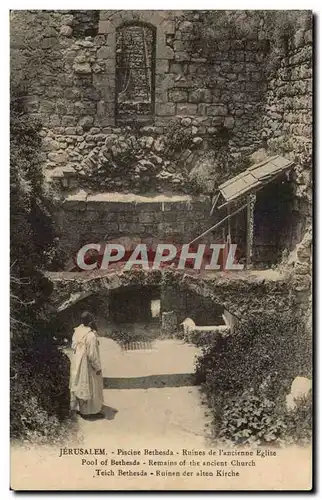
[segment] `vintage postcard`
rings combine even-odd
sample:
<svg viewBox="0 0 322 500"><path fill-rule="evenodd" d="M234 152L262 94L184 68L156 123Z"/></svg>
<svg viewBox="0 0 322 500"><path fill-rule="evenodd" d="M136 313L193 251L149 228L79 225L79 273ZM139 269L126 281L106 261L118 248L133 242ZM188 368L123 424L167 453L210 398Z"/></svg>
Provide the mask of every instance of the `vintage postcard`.
<svg viewBox="0 0 322 500"><path fill-rule="evenodd" d="M14 10L10 12L11 105L10 124L11 255L11 488L15 490L213 490L307 491L312 489L312 69L312 11L300 10L88 10Z"/></svg>

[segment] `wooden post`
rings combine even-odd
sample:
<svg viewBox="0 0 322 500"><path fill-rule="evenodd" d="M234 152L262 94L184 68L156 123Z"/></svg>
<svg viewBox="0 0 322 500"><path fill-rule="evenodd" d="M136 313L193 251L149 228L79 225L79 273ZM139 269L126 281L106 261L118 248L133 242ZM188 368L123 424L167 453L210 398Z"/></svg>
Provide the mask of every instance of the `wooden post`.
<svg viewBox="0 0 322 500"><path fill-rule="evenodd" d="M231 243L231 224L230 213L231 215L230 209L230 205L228 205L227 210L227 214L228 218L227 223L227 242L229 246Z"/></svg>
<svg viewBox="0 0 322 500"><path fill-rule="evenodd" d="M250 268L252 259L253 251L253 237L254 215L254 208L256 200L256 194L252 194L247 196L247 205L246 238L246 264L245 268L248 269Z"/></svg>
<svg viewBox="0 0 322 500"><path fill-rule="evenodd" d="M215 229L221 225L229 218L235 215L246 208L247 206L247 202L240 207L229 215L224 218L204 232L189 242L189 245L193 244L204 236L208 234Z"/></svg>

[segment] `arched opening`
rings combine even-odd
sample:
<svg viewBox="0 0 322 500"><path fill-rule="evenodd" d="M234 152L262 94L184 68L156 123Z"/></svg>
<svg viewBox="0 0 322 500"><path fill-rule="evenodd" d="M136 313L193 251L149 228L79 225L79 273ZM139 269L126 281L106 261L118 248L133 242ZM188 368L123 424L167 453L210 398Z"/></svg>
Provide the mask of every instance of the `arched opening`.
<svg viewBox="0 0 322 500"><path fill-rule="evenodd" d="M111 338L122 345L125 344L139 342L150 342L160 337L161 331L161 306L160 287L156 285L151 286L127 286L95 293L77 302L60 313L57 322L55 335L61 338L65 338L70 341L75 327L79 325L82 312L86 310L90 311L94 316L99 336Z"/></svg>
<svg viewBox="0 0 322 500"><path fill-rule="evenodd" d="M136 23L132 22L123 24L116 30L116 124L151 123L154 117L155 93L155 62L156 40L156 28L146 23L138 22Z"/></svg>
<svg viewBox="0 0 322 500"><path fill-rule="evenodd" d="M131 286L129 287L117 289L110 292L109 309L109 317L111 322L117 325L120 325L124 323L148 323L159 317L155 313L155 307L151 308L155 301L160 300L160 292L159 287L139 286Z"/></svg>

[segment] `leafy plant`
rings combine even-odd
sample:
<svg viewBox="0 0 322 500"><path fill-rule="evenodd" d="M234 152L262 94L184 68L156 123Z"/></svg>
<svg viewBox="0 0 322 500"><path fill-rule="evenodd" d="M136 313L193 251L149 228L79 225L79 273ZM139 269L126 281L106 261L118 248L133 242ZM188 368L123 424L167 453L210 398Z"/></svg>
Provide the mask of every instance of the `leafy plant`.
<svg viewBox="0 0 322 500"><path fill-rule="evenodd" d="M305 445L311 442L312 436L312 419L313 415L312 398L312 393L310 390L309 395L298 398L295 402L295 408L285 413L285 423L286 427L285 432L285 438L286 442L291 443L295 442L301 445Z"/></svg>
<svg viewBox="0 0 322 500"><path fill-rule="evenodd" d="M44 419L48 418L48 426L54 430L54 421L63 421L69 413L69 391L68 387L69 371L69 362L53 342L48 323L49 316L48 301L52 288L50 283L41 270L48 265L48 256L54 249L54 231L50 213L51 201L44 192L42 170L38 154L40 147L40 123L30 118L24 108L25 90L12 86L12 94L10 132L10 183L11 205L11 287L10 291L11 305L11 396L10 416L11 434L14 438L30 436L29 431L45 432Z"/></svg>
<svg viewBox="0 0 322 500"><path fill-rule="evenodd" d="M267 376L271 377L270 387L273 393L277 390L276 381L280 380L280 385L288 386L293 378L298 375L307 376L310 363L310 344L304 333L304 327L292 313L286 313L279 315L274 311L255 312L245 320L240 321L234 334L225 338L216 338L212 343L205 346L197 362L197 373L200 379L204 381L206 391L211 392L230 393L234 395L239 394L250 387L258 388Z"/></svg>
<svg viewBox="0 0 322 500"><path fill-rule="evenodd" d="M166 153L169 159L173 159L173 155L179 153L188 148L192 145L192 140L193 136L191 127L185 127L180 124L180 122L173 120L175 121L170 122L166 130L165 135Z"/></svg>
<svg viewBox="0 0 322 500"><path fill-rule="evenodd" d="M258 396L250 389L242 393L242 395L232 398L224 405L220 422L219 439L229 440L237 444L270 444L281 438L285 430L286 425L282 418L275 418L274 412L275 408L275 403L262 395Z"/></svg>
<svg viewBox="0 0 322 500"><path fill-rule="evenodd" d="M279 442L283 439L296 440L309 433L309 405L300 406L296 414L288 413L285 404L285 397L291 385L292 380L298 375L309 376L309 368L311 364L310 341L306 338L303 327L296 317L289 312L279 315L274 312L263 311L259 314L255 312L237 325L235 333L225 338L218 336L202 347L202 354L197 360L196 367L197 381L201 383L209 405L214 414L213 428L215 436L240 443Z"/></svg>

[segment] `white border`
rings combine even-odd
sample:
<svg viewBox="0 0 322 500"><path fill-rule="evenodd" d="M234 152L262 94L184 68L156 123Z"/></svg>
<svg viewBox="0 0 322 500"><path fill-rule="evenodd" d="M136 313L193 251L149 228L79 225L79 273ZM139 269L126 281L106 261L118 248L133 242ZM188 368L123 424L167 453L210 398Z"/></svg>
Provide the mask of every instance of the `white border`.
<svg viewBox="0 0 322 500"><path fill-rule="evenodd" d="M89 9L113 9L114 5L106 1L96 1L91 3L80 0L71 0L67 3L63 0L57 0L48 2L32 1L28 3L16 0L11 2L3 2L0 7L1 65L1 90L0 94L1 102L1 171L0 194L1 208L1 237L2 242L0 258L1 266L1 277L0 282L2 319L1 324L2 345L0 350L1 356L1 423L0 484L1 498L12 498L13 492L9 492L9 440L8 436L9 422L9 294L9 173L9 26L9 9ZM161 10L173 9L177 10L196 9L262 9L281 9L285 10L304 9L312 10L319 17L319 3L315 0L309 4L305 2L296 0L289 1L273 0L262 2L254 1L240 2L228 0L215 2L207 0L201 0L194 2L187 0L165 0L153 4L153 8ZM316 263L320 258L321 238L321 219L319 198L321 194L318 187L320 163L318 146L321 142L321 129L318 125L321 117L321 102L316 94L315 126L316 130L315 143L316 191L316 223L317 237L315 253ZM318 34L321 20L317 19L315 28L316 48L315 87L317 95L321 76L322 67L321 54L321 38ZM141 0L136 2L123 0L118 0L115 6L118 9L151 9L151 1ZM316 353L316 374L315 381L321 382L321 371L319 365L321 344L318 340L321 331L319 314L317 314L315 341L318 346L318 353ZM316 392L317 405L316 426L318 426L321 413L321 399ZM316 264L314 274L317 288L320 283L321 275L321 268ZM316 311L322 312L322 297L317 295L316 300ZM316 469L316 481L318 486L320 473L319 460L317 460ZM215 493L216 497L227 498L233 497L234 493L228 494ZM68 494L54 494L50 497L59 498L67 498ZM317 455L320 456L320 443L316 434ZM92 499L97 498L97 494L87 494L86 499ZM37 494L37 498L45 498L46 494ZM24 497L34 497L35 494L24 494ZM277 493L273 496L283 498L283 494ZM110 499L117 495L108 493ZM167 494L168 498L174 497L174 494Z"/></svg>

